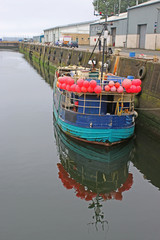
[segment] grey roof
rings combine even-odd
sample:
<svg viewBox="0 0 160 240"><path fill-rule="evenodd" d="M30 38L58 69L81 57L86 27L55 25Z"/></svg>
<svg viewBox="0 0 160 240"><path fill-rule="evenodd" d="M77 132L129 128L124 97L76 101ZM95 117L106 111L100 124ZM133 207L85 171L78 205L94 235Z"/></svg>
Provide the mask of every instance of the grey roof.
<svg viewBox="0 0 160 240"><path fill-rule="evenodd" d="M160 3L160 0L151 0L146 2L133 6L128 8L128 10L136 8L141 7L147 6L153 4Z"/></svg>
<svg viewBox="0 0 160 240"><path fill-rule="evenodd" d="M112 22L121 20L126 19L127 19L127 12L123 13L121 13L118 15L111 16L107 18L107 22ZM90 25L94 25L104 23L105 21L105 19L101 19L95 22L90 24Z"/></svg>
<svg viewBox="0 0 160 240"><path fill-rule="evenodd" d="M69 27L79 25L90 24L95 22L97 20L92 20L94 21L88 21L77 23L70 24L66 25L62 25L50 28L46 29L43 30L45 31L52 30L58 28Z"/></svg>
<svg viewBox="0 0 160 240"><path fill-rule="evenodd" d="M115 21L123 19L126 19L127 17L127 12L123 12L125 13L121 13L118 15L108 17L107 21Z"/></svg>

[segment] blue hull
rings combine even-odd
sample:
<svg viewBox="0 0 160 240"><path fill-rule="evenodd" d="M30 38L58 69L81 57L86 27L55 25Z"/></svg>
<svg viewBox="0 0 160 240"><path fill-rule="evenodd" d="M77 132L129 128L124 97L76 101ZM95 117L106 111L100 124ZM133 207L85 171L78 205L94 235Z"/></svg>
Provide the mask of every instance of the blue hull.
<svg viewBox="0 0 160 240"><path fill-rule="evenodd" d="M62 130L64 132L72 137L77 138L80 140L84 141L88 141L94 143L99 143L104 144L109 143L111 144L123 141L133 136L134 132L135 125L133 124L132 126L124 128L115 128L117 129L109 128L85 128L73 125L66 122L58 116L56 109L54 107L54 113L57 123Z"/></svg>

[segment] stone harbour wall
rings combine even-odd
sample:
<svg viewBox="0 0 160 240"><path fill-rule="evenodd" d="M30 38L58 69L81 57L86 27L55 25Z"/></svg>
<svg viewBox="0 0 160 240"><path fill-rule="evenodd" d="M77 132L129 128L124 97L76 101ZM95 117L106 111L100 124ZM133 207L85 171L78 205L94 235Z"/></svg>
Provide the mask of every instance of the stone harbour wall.
<svg viewBox="0 0 160 240"><path fill-rule="evenodd" d="M126 77L131 74L135 78L141 78L142 82L142 91L136 98L136 102L135 106L139 114L138 121L140 121L148 127L157 134L160 135L160 63L155 62L143 59L139 59L128 57L111 55L105 58L105 62L108 62L109 72L117 74L119 76ZM34 44L20 43L19 47L19 51L27 56L39 65L42 63L44 68L53 73L58 66L77 65L87 67L92 67L87 63L91 55L91 52L74 49L43 45ZM97 61L97 67L100 60L101 62L101 54L95 52L91 58Z"/></svg>

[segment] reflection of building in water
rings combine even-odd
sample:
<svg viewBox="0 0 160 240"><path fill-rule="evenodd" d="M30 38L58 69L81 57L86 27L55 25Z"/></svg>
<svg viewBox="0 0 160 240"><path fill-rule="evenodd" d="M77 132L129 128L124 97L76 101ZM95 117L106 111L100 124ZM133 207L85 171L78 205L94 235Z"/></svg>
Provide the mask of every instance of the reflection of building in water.
<svg viewBox="0 0 160 240"><path fill-rule="evenodd" d="M103 147L96 148L92 145L87 144L74 141L62 133L55 123L55 137L60 159L61 162L57 164L59 170L58 174L63 184L66 189L74 189L77 197L89 202L89 209L94 209L93 222L88 224L94 224L96 228L98 223L102 224L102 229L107 222L104 218L104 215L101 209L103 200L104 201L113 199L118 200L122 200L123 196L123 192L129 190L133 183L133 178L132 174L128 172L129 162L133 156L133 141L131 141L126 144L122 144L108 149Z"/></svg>

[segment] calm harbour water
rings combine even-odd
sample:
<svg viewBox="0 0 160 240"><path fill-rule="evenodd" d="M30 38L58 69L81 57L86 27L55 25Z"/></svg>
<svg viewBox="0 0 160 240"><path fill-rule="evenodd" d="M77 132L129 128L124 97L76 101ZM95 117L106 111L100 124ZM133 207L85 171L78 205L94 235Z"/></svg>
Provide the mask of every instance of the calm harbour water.
<svg viewBox="0 0 160 240"><path fill-rule="evenodd" d="M82 144L69 139L59 131L53 118L52 95L52 87L44 79L45 73L41 71L42 77L25 59L21 53L9 51L0 51L0 240L79 240L83 239L88 240L107 240L160 240L160 140L148 134L147 130L142 128L137 124L135 136L132 140L125 144L109 149Z"/></svg>

